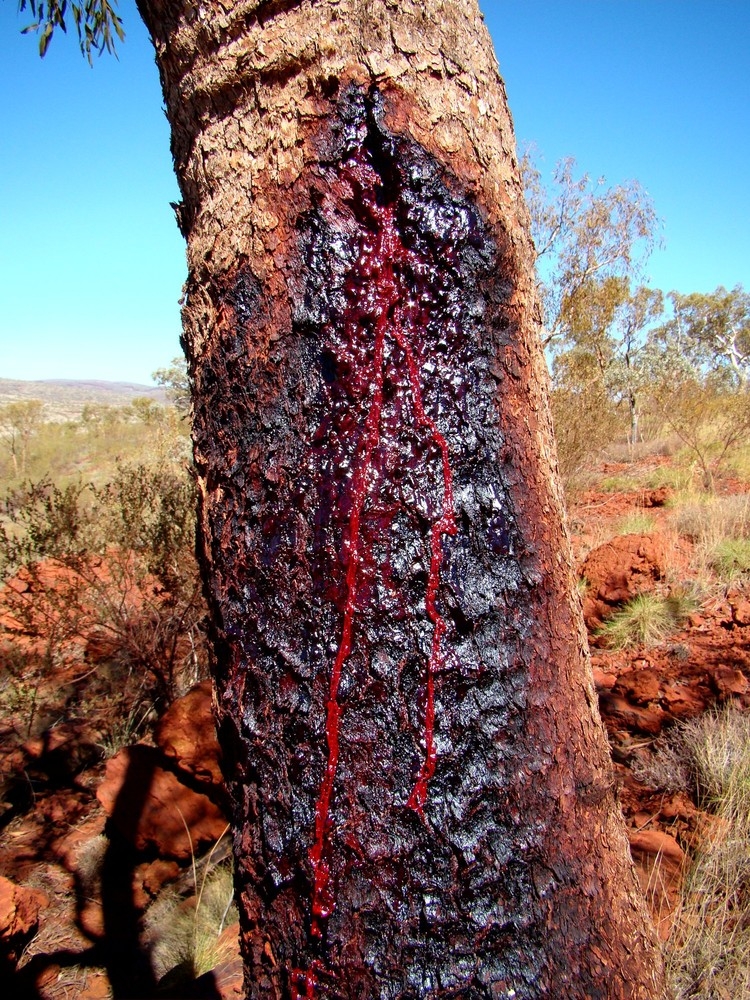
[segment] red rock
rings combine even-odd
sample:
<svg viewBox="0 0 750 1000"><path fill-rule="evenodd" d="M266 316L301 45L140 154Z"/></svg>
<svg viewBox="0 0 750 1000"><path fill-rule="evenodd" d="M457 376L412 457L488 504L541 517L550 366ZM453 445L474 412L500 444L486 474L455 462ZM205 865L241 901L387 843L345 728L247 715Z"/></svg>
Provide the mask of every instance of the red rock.
<svg viewBox="0 0 750 1000"><path fill-rule="evenodd" d="M706 700L692 687L686 684L677 683L664 686L661 695L661 701L668 711L671 717L677 719L693 718L705 710L707 706Z"/></svg>
<svg viewBox="0 0 750 1000"><path fill-rule="evenodd" d="M97 797L120 833L139 851L154 847L162 857L186 859L202 845L218 840L226 828L226 819L218 807L206 796L186 786L168 769L166 760L156 748L139 745L121 751L107 763L105 777L97 791Z"/></svg>
<svg viewBox="0 0 750 1000"><path fill-rule="evenodd" d="M19 885L0 875L0 940L11 955L15 958L16 952L37 929L41 910L49 905L49 899L42 891Z"/></svg>
<svg viewBox="0 0 750 1000"><path fill-rule="evenodd" d="M61 972L61 968L59 964L53 962L45 966L34 979L34 986L38 989L50 986L58 981Z"/></svg>
<svg viewBox="0 0 750 1000"><path fill-rule="evenodd" d="M136 866L133 875L133 905L140 910L145 910L167 882L173 881L179 877L183 870L176 861L158 858L151 862L145 862Z"/></svg>
<svg viewBox="0 0 750 1000"><path fill-rule="evenodd" d="M595 687L598 692L605 691L609 691L614 687L617 682L617 677L612 674L606 673L600 668L594 665L593 670L593 676Z"/></svg>
<svg viewBox="0 0 750 1000"><path fill-rule="evenodd" d="M662 857L662 862L681 872L685 859L685 854L675 839L670 835L660 830L643 830L639 831L629 831L629 840L632 854L645 854Z"/></svg>
<svg viewBox="0 0 750 1000"><path fill-rule="evenodd" d="M103 833L106 817L103 811L97 807L85 820L67 831L60 837L52 841L51 846L55 858L61 862L68 871L75 872L79 871L80 857L84 850Z"/></svg>
<svg viewBox="0 0 750 1000"><path fill-rule="evenodd" d="M79 990L76 994L76 1000L108 1000L112 995L111 987L108 976L103 972L98 972L91 970L87 972L85 985L81 986Z"/></svg>
<svg viewBox="0 0 750 1000"><path fill-rule="evenodd" d="M673 820L678 819L690 820L694 817L701 814L690 798L684 792L675 792L663 800L659 816L666 820Z"/></svg>
<svg viewBox="0 0 750 1000"><path fill-rule="evenodd" d="M155 741L165 754L174 761L176 767L187 772L200 781L224 787L220 764L221 754L217 739L212 709L212 686L210 681L205 681L191 689L186 695L173 703L156 726Z"/></svg>
<svg viewBox="0 0 750 1000"><path fill-rule="evenodd" d="M142 882L144 889L154 898L166 883L179 877L182 869L175 861L160 859L156 860L144 866L142 873Z"/></svg>
<svg viewBox="0 0 750 1000"><path fill-rule="evenodd" d="M735 695L743 695L747 693L750 686L747 677L738 669L734 669L728 666L718 665L711 670L711 679L716 689L721 697L725 698Z"/></svg>
<svg viewBox="0 0 750 1000"><path fill-rule="evenodd" d="M670 716L660 708L644 708L633 705L627 699L612 693L601 693L600 698L600 708L609 729L614 724L623 726L627 729L658 735Z"/></svg>
<svg viewBox="0 0 750 1000"><path fill-rule="evenodd" d="M738 626L743 627L750 625L750 601L739 595L732 595L729 601L733 623Z"/></svg>
<svg viewBox="0 0 750 1000"><path fill-rule="evenodd" d="M103 663L114 659L120 651L121 642L111 630L98 626L93 626L87 636L84 652L85 659L91 663Z"/></svg>
<svg viewBox="0 0 750 1000"><path fill-rule="evenodd" d="M100 900L94 900L88 899L83 901L79 911L77 920L82 931L93 940L104 938L106 932L106 928L103 905Z"/></svg>
<svg viewBox="0 0 750 1000"><path fill-rule="evenodd" d="M666 940L670 935L673 925L685 863L685 855L676 840L669 834L656 830L629 831L630 847L640 882L653 916L661 940Z"/></svg>
<svg viewBox="0 0 750 1000"><path fill-rule="evenodd" d="M583 603L584 617L588 628L592 631L599 627L605 618L611 615L613 609L641 593L652 590L655 584L662 579L667 565L667 544L664 536L657 534L647 535L624 535L616 537L589 553L581 568L580 575L588 581L589 587Z"/></svg>
<svg viewBox="0 0 750 1000"><path fill-rule="evenodd" d="M646 508L655 508L662 507L673 497L673 491L668 487L665 486L644 491L639 500L639 506Z"/></svg>
<svg viewBox="0 0 750 1000"><path fill-rule="evenodd" d="M629 700L641 705L646 705L659 699L660 693L660 679L658 673L652 669L630 670L620 675L615 686L615 691L625 695Z"/></svg>

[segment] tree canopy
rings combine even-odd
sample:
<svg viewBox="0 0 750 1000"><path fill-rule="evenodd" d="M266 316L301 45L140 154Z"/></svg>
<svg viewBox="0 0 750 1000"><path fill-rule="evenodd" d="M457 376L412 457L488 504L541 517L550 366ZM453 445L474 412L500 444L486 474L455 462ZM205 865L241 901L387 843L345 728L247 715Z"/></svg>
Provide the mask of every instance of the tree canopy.
<svg viewBox="0 0 750 1000"><path fill-rule="evenodd" d="M673 311L673 317L654 331L654 343L662 352L671 354L675 360L694 375L709 374L727 383L731 387L746 390L750 379L750 294L740 284L730 291L721 286L711 293L681 294L675 291L669 294Z"/></svg>
<svg viewBox="0 0 750 1000"><path fill-rule="evenodd" d="M587 173L577 176L575 158L569 157L559 162L552 176L552 184L546 183L531 150L527 150L520 161L536 254L539 292L543 313L545 347L558 345L565 338L578 295L587 295L586 288L589 282L613 278L638 279L655 244L660 223L650 196L637 181L630 181L608 188L603 178L593 181Z"/></svg>
<svg viewBox="0 0 750 1000"><path fill-rule="evenodd" d="M104 51L115 54L116 39L123 42L125 35L122 20L116 10L118 0L74 0L70 3L66 0L19 0L19 12L29 11L33 20L22 29L25 34L34 32L38 35L40 56L45 55L53 35L59 27L65 34L71 17L76 29L81 51L91 65L94 52L101 55Z"/></svg>

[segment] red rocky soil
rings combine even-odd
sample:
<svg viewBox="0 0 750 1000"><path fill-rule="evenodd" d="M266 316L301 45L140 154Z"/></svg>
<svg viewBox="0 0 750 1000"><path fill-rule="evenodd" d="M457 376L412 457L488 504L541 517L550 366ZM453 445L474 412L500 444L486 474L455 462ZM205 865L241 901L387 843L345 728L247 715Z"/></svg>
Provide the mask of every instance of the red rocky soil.
<svg viewBox="0 0 750 1000"><path fill-rule="evenodd" d="M153 727L153 736L103 759L101 747L115 715L129 707L111 699L119 680L107 661L112 652L91 638L60 655L53 669L34 673L33 704L17 670L0 691L0 825L0 941L5 952L4 971L15 976L16 995L35 999L111 997L113 982L125 996L128 976L142 985L150 975L143 917L166 888L190 897L193 859L214 849L214 860L228 853L220 758L212 724L210 684L206 681L172 704ZM697 844L710 822L685 792L667 793L635 779L631 765L647 763L657 737L678 720L690 718L727 701L750 708L750 589L713 590L713 596L689 617L684 628L656 647L615 652L605 649L595 634L601 622L635 594L651 591L664 593L691 580L691 544L675 535L668 507L670 492L664 488L613 494L590 490L572 501L569 516L579 574L587 580L583 606L591 640L594 679L610 741L632 853L663 939L667 937L687 852ZM226 962L172 996L239 997L242 973L236 947L237 927L224 931ZM0 652L6 664L17 663L19 651L34 654L6 617ZM646 509L657 526L646 534L617 536L617 523L625 516ZM608 467L602 476L632 471L632 467Z"/></svg>

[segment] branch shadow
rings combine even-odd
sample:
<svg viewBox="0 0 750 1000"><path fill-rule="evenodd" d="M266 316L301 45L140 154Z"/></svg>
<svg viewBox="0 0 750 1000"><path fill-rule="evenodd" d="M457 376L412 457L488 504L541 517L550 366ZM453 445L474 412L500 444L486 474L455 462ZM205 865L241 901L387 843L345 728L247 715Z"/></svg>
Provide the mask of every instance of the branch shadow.
<svg viewBox="0 0 750 1000"><path fill-rule="evenodd" d="M80 951L68 948L34 954L18 969L10 956L0 956L0 982L9 984L10 992L3 994L21 1000L41 1000L40 984L54 967L63 968L105 969L111 987L113 1000L152 1000L160 994L147 951L140 939L140 910L136 903L134 877L136 865L142 860L128 838L137 828L144 811L153 781L156 766L150 755L135 753L130 756L106 828L108 839L101 870L101 894L103 933L98 934L85 926L84 913L87 901L87 893L79 873L68 862L63 866L74 878L76 926L92 945Z"/></svg>

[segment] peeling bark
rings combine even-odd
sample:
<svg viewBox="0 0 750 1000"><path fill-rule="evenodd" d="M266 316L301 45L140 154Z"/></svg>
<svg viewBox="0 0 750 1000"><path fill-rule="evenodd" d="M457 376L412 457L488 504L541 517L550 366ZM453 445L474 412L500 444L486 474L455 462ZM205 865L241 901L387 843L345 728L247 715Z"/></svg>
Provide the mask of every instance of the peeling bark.
<svg viewBox="0 0 750 1000"><path fill-rule="evenodd" d="M194 443L201 494L199 548L213 619L217 716L231 791L247 997L652 998L664 992L659 955L631 866L591 679L554 464L527 224L504 91L475 0L272 0L190 5L180 0L140 0L157 52L183 198L178 217L189 248L184 337L194 389Z"/></svg>

